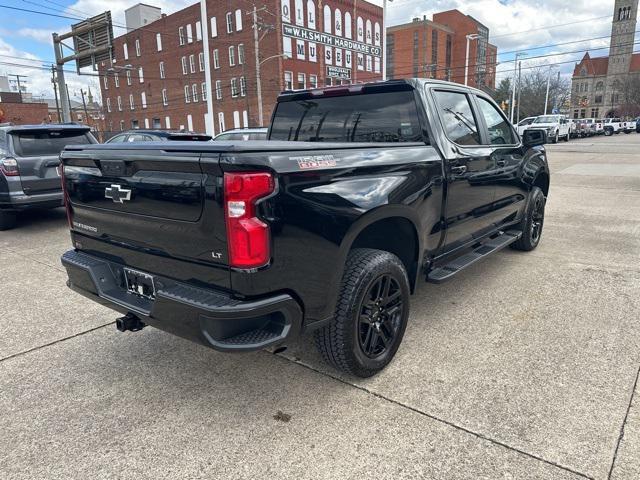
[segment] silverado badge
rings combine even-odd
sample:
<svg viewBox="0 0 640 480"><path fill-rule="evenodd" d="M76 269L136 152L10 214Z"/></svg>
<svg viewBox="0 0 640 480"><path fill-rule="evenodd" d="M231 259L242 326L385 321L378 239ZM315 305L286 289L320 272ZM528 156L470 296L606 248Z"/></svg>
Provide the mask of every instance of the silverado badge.
<svg viewBox="0 0 640 480"><path fill-rule="evenodd" d="M111 199L115 203L125 203L123 202L131 200L131 196L132 190L130 189L123 188L119 185L113 184L105 189L105 198Z"/></svg>

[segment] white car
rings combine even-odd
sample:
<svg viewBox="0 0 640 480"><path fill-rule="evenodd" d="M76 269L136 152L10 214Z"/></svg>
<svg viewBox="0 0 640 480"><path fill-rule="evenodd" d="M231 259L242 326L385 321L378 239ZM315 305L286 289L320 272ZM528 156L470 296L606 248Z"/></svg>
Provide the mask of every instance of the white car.
<svg viewBox="0 0 640 480"><path fill-rule="evenodd" d="M537 117L527 117L519 122L516 126L516 129L519 135L522 136L524 132L534 121Z"/></svg>
<svg viewBox="0 0 640 480"><path fill-rule="evenodd" d="M636 120L629 120L624 122L624 134L628 134L637 130Z"/></svg>
<svg viewBox="0 0 640 480"><path fill-rule="evenodd" d="M571 123L565 115L554 114L556 115L545 115L537 117L532 124L527 127L527 129L537 129L546 130L547 138L553 143L558 143L560 138L568 142L571 134Z"/></svg>

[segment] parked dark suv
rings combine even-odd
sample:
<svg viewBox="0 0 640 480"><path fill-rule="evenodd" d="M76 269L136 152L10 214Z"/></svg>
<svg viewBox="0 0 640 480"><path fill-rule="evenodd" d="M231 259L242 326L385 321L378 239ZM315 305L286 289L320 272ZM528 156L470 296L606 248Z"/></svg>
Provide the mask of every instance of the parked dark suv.
<svg viewBox="0 0 640 480"><path fill-rule="evenodd" d="M0 127L0 230L6 230L15 227L17 212L33 208L53 208L62 206L63 202L61 181L58 173L59 155L66 145L94 144L98 142L91 133L89 127L71 124L67 125L57 124L53 125L38 125L4 126Z"/></svg>

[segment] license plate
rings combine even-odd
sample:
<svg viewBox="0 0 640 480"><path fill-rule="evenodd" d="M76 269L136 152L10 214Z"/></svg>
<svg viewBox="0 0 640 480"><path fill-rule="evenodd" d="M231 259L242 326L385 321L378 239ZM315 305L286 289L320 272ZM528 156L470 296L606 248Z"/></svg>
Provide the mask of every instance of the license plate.
<svg viewBox="0 0 640 480"><path fill-rule="evenodd" d="M127 291L138 296L153 300L155 297L155 286L153 276L148 274L127 268L124 269Z"/></svg>

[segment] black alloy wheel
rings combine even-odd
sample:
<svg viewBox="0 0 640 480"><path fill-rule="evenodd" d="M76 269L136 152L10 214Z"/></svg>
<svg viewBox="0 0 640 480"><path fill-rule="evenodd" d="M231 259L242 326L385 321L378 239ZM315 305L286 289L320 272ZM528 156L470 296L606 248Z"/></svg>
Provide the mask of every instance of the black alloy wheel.
<svg viewBox="0 0 640 480"><path fill-rule="evenodd" d="M391 275L385 274L373 281L361 302L359 320L357 325L359 346L363 353L370 358L376 358L384 355L393 344L400 328L404 304L400 285Z"/></svg>

